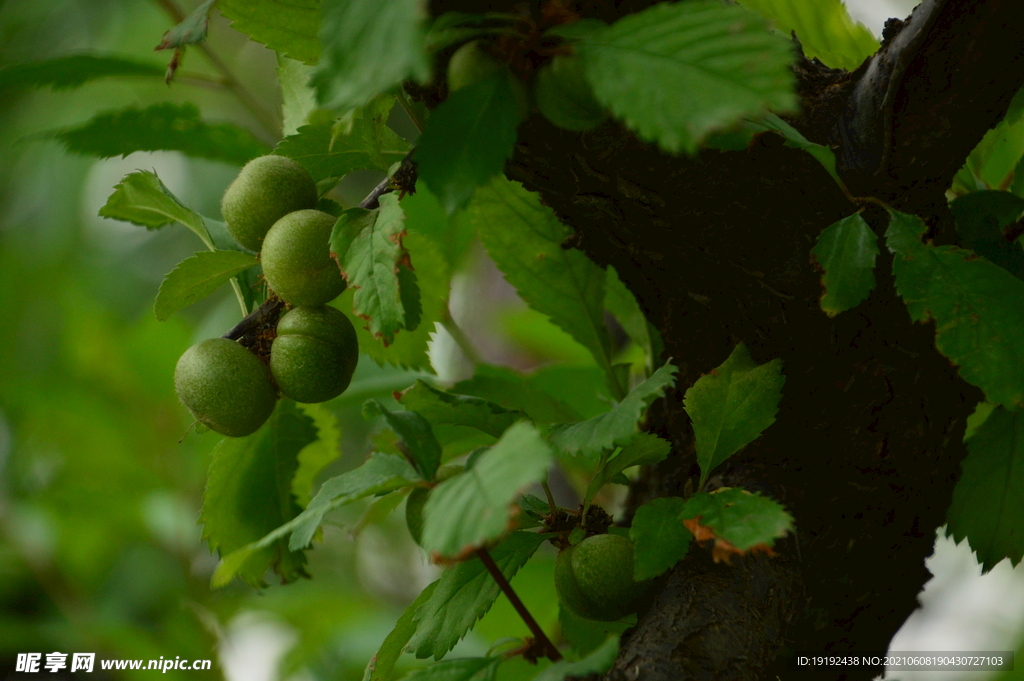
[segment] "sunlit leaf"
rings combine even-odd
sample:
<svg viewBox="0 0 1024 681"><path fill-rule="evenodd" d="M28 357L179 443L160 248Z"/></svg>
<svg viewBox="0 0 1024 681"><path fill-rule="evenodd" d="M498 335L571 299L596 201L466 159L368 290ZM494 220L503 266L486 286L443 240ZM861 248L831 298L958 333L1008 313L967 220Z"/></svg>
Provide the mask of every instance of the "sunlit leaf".
<svg viewBox="0 0 1024 681"><path fill-rule="evenodd" d="M201 216L185 206L172 194L155 173L147 171L137 171L124 176L99 212L100 217L122 220L151 229L159 228L170 224L181 223L195 233L211 250L214 248L211 236Z"/></svg>
<svg viewBox="0 0 1024 681"><path fill-rule="evenodd" d="M737 488L721 488L713 492L699 492L687 499L680 513L682 519L700 518L700 525L710 528L716 536L725 540L740 551L746 551L757 545L773 546L775 540L785 535L793 526L792 516L777 502L770 498ZM703 539L698 535L698 541Z"/></svg>
<svg viewBox="0 0 1024 681"><path fill-rule="evenodd" d="M255 256L236 250L199 252L179 263L167 276L162 283L157 295L154 309L157 319L163 321L179 310L205 298L235 275L258 264Z"/></svg>

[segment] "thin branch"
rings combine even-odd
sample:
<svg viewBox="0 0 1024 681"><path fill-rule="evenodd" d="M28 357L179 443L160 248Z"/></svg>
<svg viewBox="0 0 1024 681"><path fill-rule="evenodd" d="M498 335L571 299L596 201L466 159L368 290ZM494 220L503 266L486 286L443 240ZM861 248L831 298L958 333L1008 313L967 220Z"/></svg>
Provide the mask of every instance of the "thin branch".
<svg viewBox="0 0 1024 681"><path fill-rule="evenodd" d="M399 103L419 132L422 133L424 129L424 122L420 119L415 110L401 86L398 87L397 98Z"/></svg>
<svg viewBox="0 0 1024 681"><path fill-rule="evenodd" d="M544 647L546 656L553 661L561 660L562 656L522 602L486 549L480 547L476 552L481 561L532 633L535 639Z"/></svg>
<svg viewBox="0 0 1024 681"><path fill-rule="evenodd" d="M379 200L381 196L392 191L391 181L389 177L385 177L370 193L364 200L360 202L359 207L370 210L375 209L379 207Z"/></svg>
<svg viewBox="0 0 1024 681"><path fill-rule="evenodd" d="M453 318L449 308L445 305L440 322L442 326L451 336L458 346L473 365L481 364L482 360L469 338Z"/></svg>

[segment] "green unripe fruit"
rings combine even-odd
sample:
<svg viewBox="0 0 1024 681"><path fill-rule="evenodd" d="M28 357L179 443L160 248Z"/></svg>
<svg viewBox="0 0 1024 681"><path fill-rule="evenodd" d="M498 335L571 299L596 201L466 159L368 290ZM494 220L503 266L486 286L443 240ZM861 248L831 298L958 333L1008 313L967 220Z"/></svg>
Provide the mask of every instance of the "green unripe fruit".
<svg viewBox="0 0 1024 681"><path fill-rule="evenodd" d="M479 39L463 44L452 56L447 67L447 80L449 92L454 92L479 81L505 68L503 63L482 49Z"/></svg>
<svg viewBox="0 0 1024 681"><path fill-rule="evenodd" d="M407 526L411 536L417 544L421 544L423 524L423 509L431 491L429 487L415 487L410 493L406 502L406 518ZM464 466L457 464L449 464L440 467L434 478L439 482L446 480L464 471Z"/></svg>
<svg viewBox="0 0 1024 681"><path fill-rule="evenodd" d="M632 541L619 535L603 534L589 537L580 542L561 551L556 560L554 576L556 590L563 605L578 616L589 619L603 621L618 620L636 610L638 603L650 584L649 580L638 582L633 579L634 561L634 546Z"/></svg>
<svg viewBox="0 0 1024 681"><path fill-rule="evenodd" d="M542 114L558 127L574 131L585 131L595 127L605 120L607 114L595 98L591 87L584 75L582 59L575 56L557 56L539 70L534 86L534 92L537 104Z"/></svg>
<svg viewBox="0 0 1024 681"><path fill-rule="evenodd" d="M265 238L261 255L264 276L270 286L282 299L294 305L307 306L319 306L328 303L340 294L347 287L337 264L330 256L329 240L336 218L326 213L315 210L300 210L284 216L273 225Z"/></svg>
<svg viewBox="0 0 1024 681"><path fill-rule="evenodd" d="M277 335L271 347L270 366L272 375L282 393L298 402L307 403L323 402L341 394L348 386L358 361L358 344L354 327L345 315L334 308L320 306L316 307L296 307L281 317L277 326Z"/></svg>
<svg viewBox="0 0 1024 681"><path fill-rule="evenodd" d="M225 191L221 204L222 212L229 232L239 244L253 251L259 251L266 235L273 224L286 215L295 211L314 208L317 203L317 187L310 174L296 161L283 156L267 155L252 160L244 166L238 176Z"/></svg>
<svg viewBox="0 0 1024 681"><path fill-rule="evenodd" d="M252 353L236 342L221 337L202 341L186 350L177 363L174 379L176 394L197 420L216 432L233 437L241 437L255 432L273 412L277 396L266 365Z"/></svg>

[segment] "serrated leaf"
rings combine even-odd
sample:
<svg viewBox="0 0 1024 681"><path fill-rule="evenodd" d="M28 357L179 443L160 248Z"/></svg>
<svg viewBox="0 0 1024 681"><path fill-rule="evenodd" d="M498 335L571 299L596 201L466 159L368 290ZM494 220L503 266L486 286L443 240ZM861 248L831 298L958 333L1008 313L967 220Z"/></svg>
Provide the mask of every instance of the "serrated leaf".
<svg viewBox="0 0 1024 681"><path fill-rule="evenodd" d="M856 306L866 299L875 285L874 265L879 252L877 236L858 212L829 226L819 235L817 244L811 252L812 260L823 272L822 278L823 294L820 301L821 308L831 317Z"/></svg>
<svg viewBox="0 0 1024 681"><path fill-rule="evenodd" d="M755 439L774 422L785 379L781 372L782 363L780 358L758 366L752 359L745 345L740 342L724 363L699 379L687 391L684 397L684 407L692 422L696 443L696 455L702 471L700 485L704 483L713 469Z"/></svg>
<svg viewBox="0 0 1024 681"><path fill-rule="evenodd" d="M508 71L502 70L457 91L433 111L417 144L416 158L419 175L439 200L448 213L452 214L466 205L477 188L485 185L503 170L505 161L511 157L521 116L513 77Z"/></svg>
<svg viewBox="0 0 1024 681"><path fill-rule="evenodd" d="M258 540L276 527L293 519L300 510L291 497L291 480L297 467L297 452L318 437L312 420L300 412L293 402L282 399L267 422L255 433L247 437L222 439L213 451L201 517L204 540L223 557ZM288 547L282 542L272 541L247 554L246 559L236 566L239 576L248 584L262 587L265 570L272 565L285 582L304 575L304 554Z"/></svg>
<svg viewBox="0 0 1024 681"><path fill-rule="evenodd" d="M372 334L386 345L392 342L396 333L409 324L407 307L403 304L399 271L399 266L409 264L409 255L402 242L405 235L404 214L394 193L381 196L379 209L367 210L359 207L345 210L335 225L330 238L330 250L350 288L354 288L353 301L353 313L369 322L368 327Z"/></svg>
<svg viewBox="0 0 1024 681"><path fill-rule="evenodd" d="M185 206L175 197L154 172L144 171L137 171L124 176L98 214L102 217L123 220L152 230L169 224L181 223L192 231L213 251L214 246L209 232L201 216Z"/></svg>
<svg viewBox="0 0 1024 681"><path fill-rule="evenodd" d="M786 146L803 150L807 152L821 164L840 187L846 187L837 172L835 154L831 148L827 146L811 142L792 126L774 113L768 113L753 119L748 119L742 127L755 133L773 132L778 134L784 138Z"/></svg>
<svg viewBox="0 0 1024 681"><path fill-rule="evenodd" d="M666 497L655 499L639 507L635 513L630 531L630 538L634 543L634 577L638 581L655 577L670 569L687 554L692 536L682 523L681 513L685 503L681 497Z"/></svg>
<svg viewBox="0 0 1024 681"><path fill-rule="evenodd" d="M624 447L620 453L608 461L595 475L588 487L583 500L588 503L604 485L614 482L616 477L621 475L623 471L634 466L655 464L665 459L671 451L671 446L669 442L649 433L639 433L634 440Z"/></svg>
<svg viewBox="0 0 1024 681"><path fill-rule="evenodd" d="M285 56L279 52L277 73L282 95L282 125L283 133L286 137L297 134L300 127L306 125L310 115L316 108L316 95L309 83L312 73L312 67L297 60ZM285 155L276 151L280 155Z"/></svg>
<svg viewBox="0 0 1024 681"><path fill-rule="evenodd" d="M232 28L247 35L253 40L289 57L307 64L316 64L320 55L320 44L318 38L320 26L320 0L219 0L218 6L224 17L230 20Z"/></svg>
<svg viewBox="0 0 1024 681"><path fill-rule="evenodd" d="M415 617L416 631L407 648L419 658L433 657L439 659L452 649L490 608L500 593L500 589L478 557L457 564L443 572L430 599L417 610ZM529 559L547 538L543 535L520 531L513 533L488 553L506 578L510 580Z"/></svg>
<svg viewBox="0 0 1024 681"><path fill-rule="evenodd" d="M695 151L701 139L714 129L726 127L746 116L758 115L768 109L791 110L796 104L790 67L795 52L787 39L767 32L762 20L741 7L705 0L691 2L658 4L621 20L580 40L577 47L596 98L644 139L655 141L668 152Z"/></svg>
<svg viewBox="0 0 1024 681"><path fill-rule="evenodd" d="M535 677L533 681L563 681L568 678L579 678L606 672L612 667L619 653L619 639L618 635L611 635L599 647L582 659L575 661L562 660L554 663Z"/></svg>
<svg viewBox="0 0 1024 681"><path fill-rule="evenodd" d="M383 416L386 423L401 440L400 450L411 461L424 480L432 480L441 462L441 448L434 435L430 423L422 416L414 411L390 411L377 400L371 400L364 405L363 412L366 417Z"/></svg>
<svg viewBox="0 0 1024 681"><path fill-rule="evenodd" d="M637 621L637 614L631 614L620 620L612 622L604 622L582 618L573 613L560 604L558 618L562 636L575 652L581 656L585 656L599 648L607 639L611 635L618 637L625 631L635 625Z"/></svg>
<svg viewBox="0 0 1024 681"><path fill-rule="evenodd" d="M455 394L434 388L418 379L413 386L402 393L399 401L408 409L417 412L433 424L452 424L472 427L499 438L504 431L517 421L528 417L525 413L517 409L508 409L487 400L477 397Z"/></svg>
<svg viewBox="0 0 1024 681"><path fill-rule="evenodd" d="M354 171L376 169L386 171L392 163L402 160L411 146L388 127L376 131L372 119L368 120L361 109L353 114L351 130L347 134L333 137L331 123L319 123L301 126L296 133L287 137L280 142L273 153L294 159L309 171L315 181L336 177L340 178Z"/></svg>
<svg viewBox="0 0 1024 681"><path fill-rule="evenodd" d="M952 535L957 544L966 537L986 573L1006 557L1014 567L1024 558L1024 413L1007 411L1004 407L997 407L966 442L969 455L962 461L962 475L956 485L948 515L946 536Z"/></svg>
<svg viewBox="0 0 1024 681"><path fill-rule="evenodd" d="M384 4L374 0L324 0L321 35L323 54L313 80L320 102L329 108L344 111L360 107L378 95L410 78L425 84L430 78L431 70L424 44L426 9L421 0L392 0Z"/></svg>
<svg viewBox="0 0 1024 681"><path fill-rule="evenodd" d="M534 422L547 424L581 419L580 414L571 406L553 396L537 383L534 376L525 376L507 368L479 365L473 378L458 383L451 389L459 394L473 395L490 400L506 408L523 410Z"/></svg>
<svg viewBox="0 0 1024 681"><path fill-rule="evenodd" d="M520 421L505 431L497 443L479 457L470 469L443 482L433 489L424 507L424 522L421 545L427 552L447 556L456 556L468 547L475 547L498 538L508 529L510 508L518 495L528 486L542 480L552 462L553 452L531 423Z"/></svg>
<svg viewBox="0 0 1024 681"><path fill-rule="evenodd" d="M468 681L477 677L480 672L499 663L503 659L499 657L485 657L483 658L460 658L440 661L423 668L417 669L405 676L402 681Z"/></svg>
<svg viewBox="0 0 1024 681"><path fill-rule="evenodd" d="M42 61L12 64L0 68L0 91L22 87L51 87L55 89L71 89L100 78L123 76L164 77L164 67L115 56L87 53L81 53Z"/></svg>
<svg viewBox="0 0 1024 681"><path fill-rule="evenodd" d="M199 43L206 39L210 10L217 0L205 0L179 23L163 34L161 42L154 48L158 50L182 47L187 45Z"/></svg>
<svg viewBox="0 0 1024 681"><path fill-rule="evenodd" d="M235 275L258 264L256 257L246 253L231 250L198 252L178 264L163 281L156 296L154 311L158 320L165 322L173 313L205 298Z"/></svg>
<svg viewBox="0 0 1024 681"><path fill-rule="evenodd" d="M300 409L313 420L318 432L317 440L307 445L298 453L298 467L292 479L292 491L298 504L303 508L307 507L312 497L316 477L325 467L340 456L341 435L335 414L322 404L301 404Z"/></svg>
<svg viewBox="0 0 1024 681"><path fill-rule="evenodd" d="M1024 282L971 251L952 246L937 247L923 244L920 238L927 228L919 218L890 210L890 224L886 233L887 247L896 254L893 265L897 291L906 304L912 320L920 322L936 321L936 349L957 366L961 377L984 391L987 399L1013 410L1024 403L1024 288Z"/></svg>
<svg viewBox="0 0 1024 681"><path fill-rule="evenodd" d="M407 607L370 661L365 669L362 681L391 681L393 669L396 663L416 630L415 614L422 605L429 601L439 582L435 581L423 589L417 598Z"/></svg>
<svg viewBox="0 0 1024 681"><path fill-rule="evenodd" d="M655 327L649 323L633 294L620 279L614 267L609 265L606 269L606 283L605 306L616 318L629 337L646 353L650 370L659 361L663 346L659 333Z"/></svg>
<svg viewBox="0 0 1024 681"><path fill-rule="evenodd" d="M530 307L550 317L553 322L589 350L619 394L625 393L612 371L610 343L604 322L605 272L581 251L562 248L561 244L570 234L570 230L561 224L550 207L542 204L538 195L505 178L496 178L491 184L478 190L463 217L472 224L492 259Z"/></svg>
<svg viewBox="0 0 1024 681"><path fill-rule="evenodd" d="M955 223L959 244L976 252L1020 279L1024 279L1024 250L1019 239L1009 240L1004 233L1005 228L1017 222L1024 213L1024 199L1010 192L982 190L959 197L949 204Z"/></svg>
<svg viewBox="0 0 1024 681"><path fill-rule="evenodd" d="M674 383L677 367L667 362L647 379L635 388L619 403L609 411L582 422L557 424L549 430L548 438L556 448L571 454L597 454L629 443L637 435L637 424L651 402Z"/></svg>
<svg viewBox="0 0 1024 681"><path fill-rule="evenodd" d="M396 335L393 342L386 347L367 330L367 322L352 315L353 304L352 299L355 291L348 289L330 305L349 315L356 330L360 349L381 366L388 364L433 372L428 354L428 344L435 331L435 325L442 320L447 310L450 290L451 270L446 260L438 251L437 247L428 237L410 232L401 240L416 266L417 282L420 293L421 319L414 331L406 329ZM408 199L402 201L403 208Z"/></svg>
<svg viewBox="0 0 1024 681"><path fill-rule="evenodd" d="M723 488L714 492L698 492L686 501L679 515L684 519L700 517L700 524L711 528L717 536L726 540L743 552L760 543L771 547L775 541L793 528L793 520L789 513L777 502L758 493L750 493L739 488Z"/></svg>
<svg viewBox="0 0 1024 681"><path fill-rule="evenodd" d="M741 4L757 12L770 21L785 37L795 32L804 53L810 59L816 58L829 67L853 71L868 57L877 51L879 43L867 27L851 18L842 0L739 0Z"/></svg>
<svg viewBox="0 0 1024 681"><path fill-rule="evenodd" d="M232 124L212 124L201 121L198 108L192 104L157 103L143 109L132 106L116 111L99 114L80 126L43 133L58 140L71 152L100 158L123 157L138 151L179 151L189 156L214 160L241 166L253 158L269 153L269 148L253 136L250 132Z"/></svg>

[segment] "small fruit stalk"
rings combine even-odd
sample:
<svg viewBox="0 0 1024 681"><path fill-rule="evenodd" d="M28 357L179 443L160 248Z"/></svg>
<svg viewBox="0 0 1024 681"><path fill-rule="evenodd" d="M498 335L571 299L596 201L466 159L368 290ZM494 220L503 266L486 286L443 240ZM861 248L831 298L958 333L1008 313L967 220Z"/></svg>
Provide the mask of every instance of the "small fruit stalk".
<svg viewBox="0 0 1024 681"><path fill-rule="evenodd" d="M598 534L587 538L562 550L557 557L554 574L556 591L562 604L573 613L583 618L602 621L615 621L637 610L640 601L650 586L649 580L639 582L634 579L634 545L630 539L618 535Z"/></svg>

